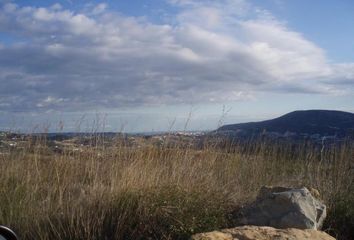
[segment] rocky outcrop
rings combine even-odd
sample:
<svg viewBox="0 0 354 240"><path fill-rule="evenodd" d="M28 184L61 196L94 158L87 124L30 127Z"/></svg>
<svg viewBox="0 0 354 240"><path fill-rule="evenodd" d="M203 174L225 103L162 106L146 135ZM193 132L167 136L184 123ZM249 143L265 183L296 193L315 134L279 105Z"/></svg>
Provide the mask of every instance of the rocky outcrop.
<svg viewBox="0 0 354 240"><path fill-rule="evenodd" d="M334 240L334 238L324 232L319 231L326 216L326 206L318 199L320 195L316 189L299 188L269 187L262 187L255 202L237 211L235 223L238 227L206 233L202 233L192 236L192 240L286 240Z"/></svg>
<svg viewBox="0 0 354 240"><path fill-rule="evenodd" d="M306 229L312 229L316 230L321 229L324 220L326 216L326 206L321 201L315 198L319 196L318 190L311 190L311 191L304 187L299 189L279 187L262 187L255 202L241 210L236 217L236 226L243 225L269 226L281 229L289 228Z"/></svg>
<svg viewBox="0 0 354 240"><path fill-rule="evenodd" d="M283 229L277 229L270 227L248 226L242 226L244 227L239 227L206 233L197 234L192 236L192 240L274 240L272 239L281 240L334 240L336 239L327 234L323 232L311 229L302 230L293 228Z"/></svg>

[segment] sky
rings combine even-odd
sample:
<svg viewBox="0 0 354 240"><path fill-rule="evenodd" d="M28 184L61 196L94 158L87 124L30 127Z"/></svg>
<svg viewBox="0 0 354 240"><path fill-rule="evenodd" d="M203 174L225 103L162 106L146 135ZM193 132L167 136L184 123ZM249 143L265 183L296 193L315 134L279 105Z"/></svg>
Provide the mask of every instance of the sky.
<svg viewBox="0 0 354 240"><path fill-rule="evenodd" d="M306 109L332 109L354 112L354 2L350 0L150 0L81 1L77 0L53 1L49 0L23 1L0 0L0 130L37 131L91 131L97 128L104 131L141 132L175 130L212 130L224 124L263 120L276 117L291 111Z"/></svg>

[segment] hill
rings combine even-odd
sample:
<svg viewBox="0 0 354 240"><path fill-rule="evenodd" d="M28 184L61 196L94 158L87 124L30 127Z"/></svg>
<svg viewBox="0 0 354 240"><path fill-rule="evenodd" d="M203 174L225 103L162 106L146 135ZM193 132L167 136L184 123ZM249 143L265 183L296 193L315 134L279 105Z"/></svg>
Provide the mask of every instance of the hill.
<svg viewBox="0 0 354 240"><path fill-rule="evenodd" d="M326 110L307 110L303 111L294 111L277 118L269 120L257 122L253 122L225 125L221 127L216 131L241 131L249 133L260 133L264 131L269 132L275 132L281 134L288 132L299 134L310 134L308 135L318 134L322 136L341 136L341 137L350 135L354 133L354 114L349 112Z"/></svg>

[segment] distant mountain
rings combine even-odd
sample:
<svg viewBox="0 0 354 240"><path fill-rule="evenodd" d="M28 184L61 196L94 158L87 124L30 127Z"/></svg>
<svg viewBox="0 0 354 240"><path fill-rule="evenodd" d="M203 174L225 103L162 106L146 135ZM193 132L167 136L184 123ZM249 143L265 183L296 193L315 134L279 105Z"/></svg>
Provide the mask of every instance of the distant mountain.
<svg viewBox="0 0 354 240"><path fill-rule="evenodd" d="M318 134L322 136L336 136L341 137L350 135L354 135L354 114L349 112L326 110L307 110L305 111L294 111L277 118L259 122L252 122L227 125L221 127L216 131L234 131L251 133L255 134L263 132L275 132L281 134L289 133L304 134L310 134L308 135Z"/></svg>

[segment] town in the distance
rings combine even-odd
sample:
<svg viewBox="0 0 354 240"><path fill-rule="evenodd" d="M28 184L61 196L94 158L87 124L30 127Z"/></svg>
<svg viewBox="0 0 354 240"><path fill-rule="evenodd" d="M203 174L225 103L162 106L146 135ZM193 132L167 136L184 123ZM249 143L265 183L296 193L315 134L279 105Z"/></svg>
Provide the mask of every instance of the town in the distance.
<svg viewBox="0 0 354 240"><path fill-rule="evenodd" d="M0 154L4 154L12 149L18 149L25 148L31 141L45 138L47 142L47 146L54 152L73 151L85 151L85 149L94 145L99 145L109 147L113 147L119 142L128 147L161 146L180 146L196 148L201 148L208 144L219 144L223 146L225 142L234 143L239 143L262 139L290 143L301 143L307 141L314 144L323 145L328 145L339 144L349 139L354 139L354 114L349 112L326 110L308 110L304 111L294 111L274 119L257 122L253 122L225 125L213 131L185 131L163 132L135 133L95 132L79 132L43 133L28 134L4 131L0 132Z"/></svg>

